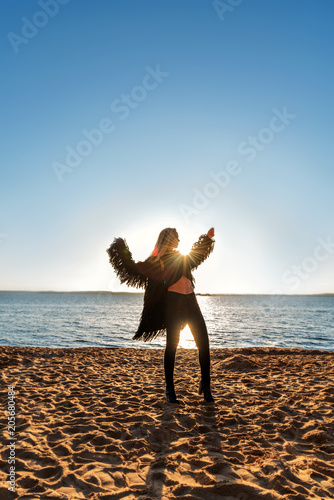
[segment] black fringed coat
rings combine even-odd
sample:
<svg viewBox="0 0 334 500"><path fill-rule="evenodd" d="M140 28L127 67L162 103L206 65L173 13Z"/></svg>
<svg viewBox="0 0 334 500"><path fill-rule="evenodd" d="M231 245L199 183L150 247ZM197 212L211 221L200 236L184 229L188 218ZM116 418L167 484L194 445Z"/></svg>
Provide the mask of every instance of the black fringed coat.
<svg viewBox="0 0 334 500"><path fill-rule="evenodd" d="M188 254L183 256L177 249L163 256L159 260L153 263L150 259L140 262L135 262L125 240L117 237L107 250L109 260L121 282L133 287L145 289L143 310L137 331L133 338L135 340L149 341L166 332L165 320L165 302L168 288L175 283L184 275L190 280L193 286L195 282L192 272L207 258L214 248L214 240L205 235L201 235Z"/></svg>

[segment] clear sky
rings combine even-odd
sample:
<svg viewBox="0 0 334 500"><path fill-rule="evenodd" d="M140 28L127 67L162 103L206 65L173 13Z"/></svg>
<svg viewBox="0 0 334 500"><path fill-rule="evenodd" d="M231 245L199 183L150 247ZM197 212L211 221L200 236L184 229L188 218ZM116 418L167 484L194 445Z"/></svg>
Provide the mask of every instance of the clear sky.
<svg viewBox="0 0 334 500"><path fill-rule="evenodd" d="M333 151L334 105L333 28L334 2L330 0L252 0L216 2L197 0L142 1L132 0L2 0L1 5L1 108L2 132L0 218L0 290L89 290L134 291L118 284L105 251L115 236L125 237L136 261L145 259L152 250L160 229L169 226L178 228L183 252L213 225L217 231L214 254L195 272L198 293L334 293L334 240Z"/></svg>

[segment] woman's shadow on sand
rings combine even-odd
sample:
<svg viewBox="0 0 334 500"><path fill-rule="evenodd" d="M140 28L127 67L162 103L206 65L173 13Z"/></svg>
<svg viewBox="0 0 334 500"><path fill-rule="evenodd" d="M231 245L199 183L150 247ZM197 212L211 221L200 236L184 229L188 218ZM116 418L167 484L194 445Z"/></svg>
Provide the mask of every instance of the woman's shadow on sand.
<svg viewBox="0 0 334 500"><path fill-rule="evenodd" d="M217 414L217 407L219 403L207 403L203 401L195 400L192 395L187 402L181 400L181 405L165 403L158 418L160 423L148 438L150 449L155 455L149 466L146 476L146 488L140 492L140 498L144 500L159 500L167 497L170 490L176 498L181 498L187 495L194 495L198 498L225 498L243 500L247 500L249 495L239 490L241 485L237 483L238 475L233 472L230 460L226 457L221 439L219 420Z"/></svg>

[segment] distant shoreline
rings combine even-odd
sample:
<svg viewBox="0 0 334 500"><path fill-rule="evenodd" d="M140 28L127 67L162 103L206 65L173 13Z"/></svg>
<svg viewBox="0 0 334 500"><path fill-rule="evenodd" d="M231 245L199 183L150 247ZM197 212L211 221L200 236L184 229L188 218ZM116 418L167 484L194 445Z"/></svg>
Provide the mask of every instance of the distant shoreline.
<svg viewBox="0 0 334 500"><path fill-rule="evenodd" d="M43 291L21 290L0 290L0 294L16 294L20 293L29 294L33 293L38 294L83 294L106 295L143 295L144 292L124 292L102 291ZM196 293L197 296L245 296L264 297L285 296L290 297L288 296L315 297L334 297L334 293L310 294L266 294L228 293Z"/></svg>

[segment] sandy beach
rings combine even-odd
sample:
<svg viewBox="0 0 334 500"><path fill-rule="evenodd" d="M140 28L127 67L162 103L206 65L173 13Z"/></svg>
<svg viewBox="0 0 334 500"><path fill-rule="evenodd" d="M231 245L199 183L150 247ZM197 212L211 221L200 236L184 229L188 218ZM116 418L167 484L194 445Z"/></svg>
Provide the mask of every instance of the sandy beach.
<svg viewBox="0 0 334 500"><path fill-rule="evenodd" d="M2 436L1 443L1 499L91 499L225 499L229 500L276 499L297 500L334 498L334 402L334 352L270 348L212 349L212 391L217 402L208 405L198 394L199 370L197 350L178 349L176 358L175 383L180 405L172 405L165 402L163 371L163 349L84 348L62 349L24 347L0 347ZM10 440L7 421L9 398L15 402L15 431ZM10 457L15 460L11 477L15 484L15 494L9 490Z"/></svg>

